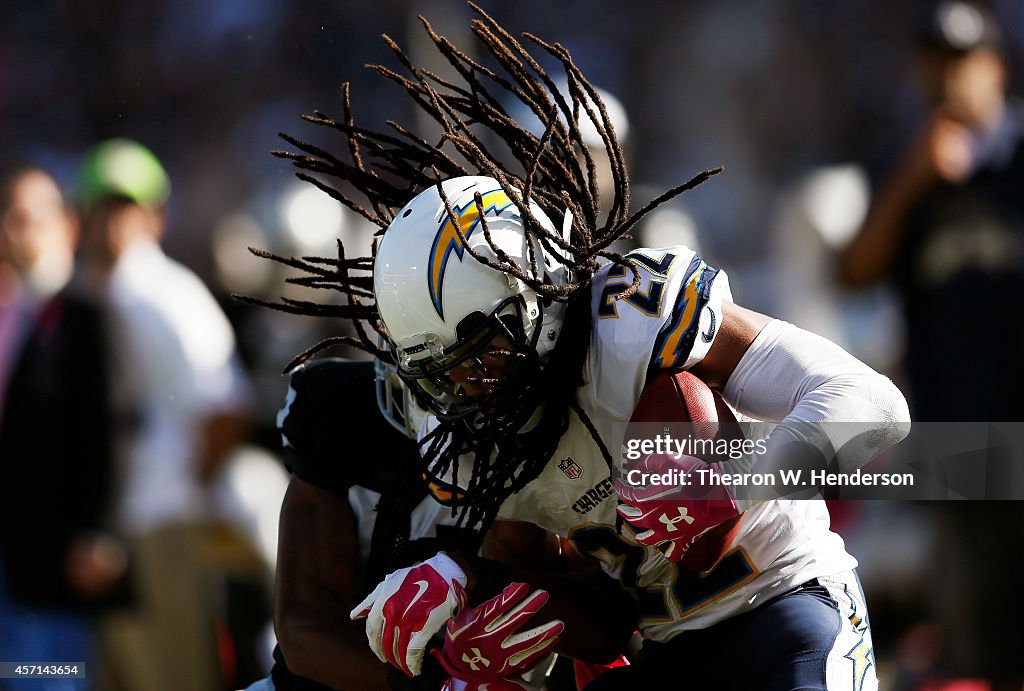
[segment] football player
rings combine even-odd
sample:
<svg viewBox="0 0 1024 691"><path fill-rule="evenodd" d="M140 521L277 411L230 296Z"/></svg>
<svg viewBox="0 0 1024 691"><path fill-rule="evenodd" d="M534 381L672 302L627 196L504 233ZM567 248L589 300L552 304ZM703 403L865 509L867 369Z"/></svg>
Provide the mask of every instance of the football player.
<svg viewBox="0 0 1024 691"><path fill-rule="evenodd" d="M733 304L727 277L683 245L639 250L623 256L606 249L657 204L698 185L718 171L706 171L630 217L628 175L601 100L561 45L526 38L561 63L570 89L566 98L527 48L476 7L473 31L505 73L493 72L426 27L428 34L465 81L463 87L417 69L392 41L410 77L385 68L376 69L402 86L441 128L464 162L397 125L398 137L354 126L346 94L344 119L309 118L347 134L351 163L289 137L305 153L287 154L302 169L336 176L367 197L367 208L321 180L301 175L385 229L375 257L287 262L310 271L309 285L340 288L350 299L320 312L356 320L363 348L378 353L365 325L383 331L404 379L424 391L435 414L419 431L419 453L433 493L458 511L458 523L521 555L557 535L619 582L635 604L632 621L624 625L614 600L583 588L585 570L566 554L561 578L475 556L475 550L444 552L388 575L351 614L365 620L373 653L411 675L419 674L431 636L444 636L434 654L452 675L484 685L501 683L536 662L535 649L550 646L575 657L605 663L617 655L634 625L644 634L642 657L597 679L587 689L635 687L642 683L703 688L768 689L868 689L877 687L866 608L854 567L820 500L746 498L729 494L717 502L658 496L615 481L624 429L647 388L664 381L662 372L691 371L745 416L775 422L761 462L784 462L780 451L794 440L817 447L842 469L855 469L907 434L910 420L903 396L892 383L825 339ZM602 209L579 125L582 112L597 125L612 165L615 193L607 210ZM506 116L494 88L513 93L543 119L546 131L537 138ZM505 165L483 145L482 128L499 139L520 165ZM870 443L849 444L845 422L868 427ZM687 558L708 534L719 541L700 564ZM509 584L522 582L547 591L544 606ZM680 459L653 456L645 461L656 470L677 469ZM487 626L480 622L502 605L509 610ZM364 151L400 182L369 167ZM499 623L515 617L518 634ZM738 666L736 650L754 651Z"/></svg>
<svg viewBox="0 0 1024 691"><path fill-rule="evenodd" d="M277 421L292 478L282 508L275 608L275 626L279 641L272 678L278 691L326 688L392 689L386 669L368 655L359 629L345 625L350 606L366 592L365 580L373 584L389 571L428 557L453 541L450 512L426 497L428 492L416 482L415 450L408 427L416 429L422 416L410 395L387 384L392 379L383 367L376 378L374 363L325 358L302 364L290 371L290 387ZM378 457L367 463L349 463L346 458L357 439L372 447ZM401 683L400 688L437 688L444 679L442 675L433 685ZM380 411L372 404L376 387ZM347 432L348 440L339 439L338 429Z"/></svg>
<svg viewBox="0 0 1024 691"><path fill-rule="evenodd" d="M395 367L379 360L372 363L323 358L290 369L290 385L277 421L292 478L281 512L281 529L275 599L275 626L279 641L271 677L251 688L282 691L313 691L324 688L399 689L438 689L446 676L439 664L421 678L409 679L377 663L366 648L361 628L348 622L348 609L389 571L428 558L443 548L457 548L463 541L449 509L427 496L428 490L422 485L412 442L427 413L398 375ZM370 446L376 455L371 462L351 464L348 457L356 445ZM544 595L520 591L516 603L530 595L534 607ZM374 387L378 406L373 407Z"/></svg>

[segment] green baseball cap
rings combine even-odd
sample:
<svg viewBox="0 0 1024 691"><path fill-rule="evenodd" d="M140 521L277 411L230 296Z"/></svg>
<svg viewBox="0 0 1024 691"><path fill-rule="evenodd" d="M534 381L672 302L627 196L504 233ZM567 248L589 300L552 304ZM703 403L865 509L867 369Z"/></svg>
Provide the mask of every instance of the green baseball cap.
<svg viewBox="0 0 1024 691"><path fill-rule="evenodd" d="M146 147L132 140L117 137L99 144L88 153L80 170L78 182L80 202L86 210L101 199L113 197L125 197L142 206L158 208L165 204L170 194L170 181L158 158Z"/></svg>

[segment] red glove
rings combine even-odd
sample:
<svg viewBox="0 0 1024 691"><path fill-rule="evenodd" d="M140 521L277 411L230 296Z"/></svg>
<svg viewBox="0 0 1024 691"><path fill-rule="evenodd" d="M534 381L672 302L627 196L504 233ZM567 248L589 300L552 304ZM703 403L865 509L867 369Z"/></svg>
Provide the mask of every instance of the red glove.
<svg viewBox="0 0 1024 691"><path fill-rule="evenodd" d="M511 583L501 594L475 608L464 610L447 623L444 647L430 651L449 674L459 679L474 682L495 682L529 670L550 652L564 628L563 622L557 620L523 631L518 630L541 609L548 600L548 593L543 590L530 591L528 583Z"/></svg>
<svg viewBox="0 0 1024 691"><path fill-rule="evenodd" d="M721 473L718 467L691 456L676 456L668 454L652 454L641 461L631 471L639 469L641 476L631 472L626 475L626 479L641 478L643 473L663 477L670 473L671 484L631 484L616 478L615 490L620 502L618 513L636 532L635 540L642 545L657 546L669 561L680 562L698 539L709 530L740 514L729 487L712 482L711 476Z"/></svg>
<svg viewBox="0 0 1024 691"><path fill-rule="evenodd" d="M466 604L465 586L468 580L462 568L442 551L433 557L412 567L400 569L388 575L350 614L352 619L367 618L366 631L370 647L380 660L396 666L409 676L420 675L424 650L431 637Z"/></svg>

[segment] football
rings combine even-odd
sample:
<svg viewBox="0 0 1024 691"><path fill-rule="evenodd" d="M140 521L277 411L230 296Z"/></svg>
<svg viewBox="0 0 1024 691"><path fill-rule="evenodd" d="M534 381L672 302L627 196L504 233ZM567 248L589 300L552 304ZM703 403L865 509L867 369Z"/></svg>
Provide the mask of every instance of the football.
<svg viewBox="0 0 1024 691"><path fill-rule="evenodd" d="M659 373L645 388L630 420L631 431L643 431L645 435L655 431L665 431L676 437L691 435L696 439L721 440L743 439L742 430L733 413L719 393L690 372L665 370ZM743 519L740 515L708 531L689 550L679 565L686 570L700 572L710 570L728 551ZM695 454L707 463L728 460L714 455Z"/></svg>
<svg viewBox="0 0 1024 691"><path fill-rule="evenodd" d="M696 437L706 439L732 439L737 435L742 436L734 415L719 393L713 390L693 374L685 371L666 371L659 373L645 388L631 418L631 423L686 423L679 426L672 426L672 430L690 431ZM708 462L722 459L704 458Z"/></svg>

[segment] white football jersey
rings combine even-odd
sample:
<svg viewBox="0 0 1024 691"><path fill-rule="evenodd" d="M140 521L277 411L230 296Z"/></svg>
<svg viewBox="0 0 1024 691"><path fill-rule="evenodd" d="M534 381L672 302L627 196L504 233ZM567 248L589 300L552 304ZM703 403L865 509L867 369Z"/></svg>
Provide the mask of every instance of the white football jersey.
<svg viewBox="0 0 1024 691"><path fill-rule="evenodd" d="M498 519L529 522L569 539L578 551L598 559L604 570L637 597L640 626L646 638L664 642L683 630L705 628L755 606L812 578L840 573L856 566L856 560L846 552L841 537L830 531L828 510L822 500L777 500L761 504L744 513L735 537L724 556L707 573L688 572L664 558L658 550L635 543L627 525L619 535L611 471L598 444L576 414L570 412L570 423L549 463L536 479L501 505ZM722 321L722 303L732 300L726 273L709 267L691 250L683 246L635 250L628 255L640 262L641 288L625 300L613 300L632 283L631 272L609 264L593 278L594 329L579 401L616 463L626 426L650 376L662 369L690 368L708 353ZM459 486L466 487L471 471L471 458L460 463Z"/></svg>

